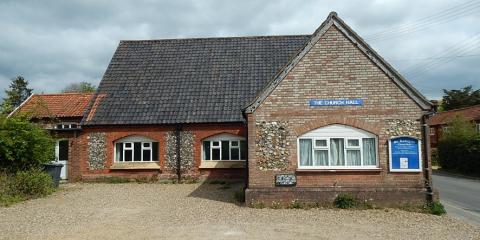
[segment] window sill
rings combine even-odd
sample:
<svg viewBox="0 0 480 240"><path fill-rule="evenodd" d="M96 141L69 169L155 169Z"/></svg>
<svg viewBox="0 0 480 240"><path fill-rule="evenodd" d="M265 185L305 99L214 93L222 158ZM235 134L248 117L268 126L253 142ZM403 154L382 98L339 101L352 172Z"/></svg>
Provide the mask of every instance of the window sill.
<svg viewBox="0 0 480 240"><path fill-rule="evenodd" d="M201 161L201 166L200 164L199 168L207 169L218 168L245 168L246 166L246 161L242 160L227 160L221 161L209 160L207 161Z"/></svg>
<svg viewBox="0 0 480 240"><path fill-rule="evenodd" d="M116 162L118 163L114 163L110 168L112 170L122 170L141 169L160 169L160 164L159 166L158 162L136 162L120 163Z"/></svg>
<svg viewBox="0 0 480 240"><path fill-rule="evenodd" d="M347 169L349 168L335 169L310 169L300 168L295 170L297 171L295 172L380 172L384 169L380 168L356 168Z"/></svg>

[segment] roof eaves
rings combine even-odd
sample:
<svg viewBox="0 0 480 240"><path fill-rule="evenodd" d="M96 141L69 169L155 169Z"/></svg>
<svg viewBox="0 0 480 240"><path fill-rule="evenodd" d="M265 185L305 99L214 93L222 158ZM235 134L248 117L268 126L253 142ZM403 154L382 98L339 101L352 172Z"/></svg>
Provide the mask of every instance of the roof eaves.
<svg viewBox="0 0 480 240"><path fill-rule="evenodd" d="M29 97L18 106L9 114L8 114L7 118L9 118L22 107L32 98L35 94L32 93Z"/></svg>

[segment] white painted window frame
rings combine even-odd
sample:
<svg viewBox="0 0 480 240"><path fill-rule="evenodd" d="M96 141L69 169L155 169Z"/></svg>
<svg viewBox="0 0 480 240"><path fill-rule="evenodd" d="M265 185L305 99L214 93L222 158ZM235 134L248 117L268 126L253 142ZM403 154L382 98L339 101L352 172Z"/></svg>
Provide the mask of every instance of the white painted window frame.
<svg viewBox="0 0 480 240"><path fill-rule="evenodd" d="M345 127L356 132L365 132L357 136L338 136L332 135L315 137L309 137L301 136L297 138L297 163L298 169L325 170L348 169L354 170L357 169L359 170L372 169L372 170L379 169L378 146L378 137L361 129L351 127L338 124L335 124L324 127L336 126L340 126ZM312 140L312 162L314 159L314 152L316 148L321 149L316 146L316 140L322 140L327 139L328 157L328 166L301 166L300 155L300 139L308 139ZM330 139L337 138L344 139L344 158L345 166L331 166L330 151ZM375 142L375 153L376 165L364 165L363 152L363 138L373 138ZM346 153L347 149L360 150L361 162L361 166L346 166L347 162L347 155ZM348 139L358 139L360 145L357 147L348 146ZM317 130L316 129L310 132ZM303 134L305 135L309 133Z"/></svg>
<svg viewBox="0 0 480 240"><path fill-rule="evenodd" d="M143 163L158 162L158 160L152 160L153 158L153 143L156 142L145 137L141 136L132 136L122 139L118 140L114 142L114 162L119 163ZM140 143L141 145L140 151L141 153L141 161L134 161L135 157L134 144L136 143ZM123 159L121 159L117 160L117 144L120 143L123 145L122 155L123 153ZM131 150L132 152L132 161L125 161L125 151ZM144 150L149 150L150 152L150 160L144 160L144 158L143 154ZM131 144L131 148L126 149L126 144ZM145 147L144 145L145 143L149 143L149 147Z"/></svg>
<svg viewBox="0 0 480 240"><path fill-rule="evenodd" d="M202 141L201 148L201 161L215 162L219 162L221 161L225 162L238 161L246 161L246 159L232 159L232 155L231 150L233 148L238 149L239 153L239 158L241 158L241 151L240 149L241 141L246 141L246 139L242 137L228 134L220 134L205 139ZM222 141L228 141L229 143L229 160L221 160L222 154ZM210 142L210 160L206 160L205 157L204 144L205 140ZM216 160L213 160L213 149L219 149L220 153L220 159ZM213 146L213 142L219 142L219 146ZM232 146L232 142L238 142L238 146Z"/></svg>
<svg viewBox="0 0 480 240"><path fill-rule="evenodd" d="M479 134L480 132L480 123L476 123L476 129Z"/></svg>

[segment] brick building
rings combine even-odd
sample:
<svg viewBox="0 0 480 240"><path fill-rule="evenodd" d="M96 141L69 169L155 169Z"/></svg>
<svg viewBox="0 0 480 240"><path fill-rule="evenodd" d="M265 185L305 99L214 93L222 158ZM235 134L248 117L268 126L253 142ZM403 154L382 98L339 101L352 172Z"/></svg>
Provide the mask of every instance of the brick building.
<svg viewBox="0 0 480 240"><path fill-rule="evenodd" d="M61 178L67 180L68 176L69 161L78 159L70 159L73 157L69 153L70 147L76 145L76 138L80 132L80 123L91 99L94 94L84 93L62 93L60 94L33 94L9 115L18 114L25 114L29 116L32 122L40 124L43 128L47 129L56 140L55 153L55 160L65 165L61 172Z"/></svg>
<svg viewBox="0 0 480 240"><path fill-rule="evenodd" d="M426 130L422 125L432 108L431 104L335 14L331 14L312 35L151 40L141 41L121 41L81 122L81 130L70 150L69 180L74 181L109 176L170 178L179 172L184 176L199 178L245 178L247 182L246 197L247 203L262 202L269 204L276 202L288 203L294 200L309 202L331 201L340 192L353 193L360 198L385 203L423 202L431 191L428 153L420 156L417 171L405 172L393 171L389 159L389 141L392 137L403 136L411 137L427 144L424 137ZM279 186L286 179L290 184Z"/></svg>
<svg viewBox="0 0 480 240"><path fill-rule="evenodd" d="M435 114L433 117L429 118L427 122L430 128L429 134L430 138L431 147L436 149L438 141L442 136L444 131L448 129L450 123L458 116L462 117L470 121L475 124L477 132L480 132L480 105L475 105L473 106L445 111Z"/></svg>

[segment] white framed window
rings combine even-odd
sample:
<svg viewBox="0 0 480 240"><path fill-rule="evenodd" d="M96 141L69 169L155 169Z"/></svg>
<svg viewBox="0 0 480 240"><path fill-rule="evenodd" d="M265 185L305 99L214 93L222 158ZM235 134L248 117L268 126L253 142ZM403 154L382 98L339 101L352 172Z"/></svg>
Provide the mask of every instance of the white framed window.
<svg viewBox="0 0 480 240"><path fill-rule="evenodd" d="M431 135L435 135L435 128L434 127L430 127L429 130L429 134Z"/></svg>
<svg viewBox="0 0 480 240"><path fill-rule="evenodd" d="M360 129L355 128L343 125L336 124L313 130L300 136L297 143L298 155L298 165L300 169L340 169L345 168L349 169L354 168L378 168L377 139L375 135Z"/></svg>
<svg viewBox="0 0 480 240"><path fill-rule="evenodd" d="M202 161L228 161L233 160L242 161L246 160L247 154L247 146L245 138L233 135L227 134L219 134L221 135L216 135L203 140L202 145Z"/></svg>
<svg viewBox="0 0 480 240"><path fill-rule="evenodd" d="M476 129L479 134L480 132L480 123L476 123Z"/></svg>
<svg viewBox="0 0 480 240"><path fill-rule="evenodd" d="M55 127L55 129L76 129L78 128L78 124L74 123L65 123L61 124L57 124Z"/></svg>
<svg viewBox="0 0 480 240"><path fill-rule="evenodd" d="M448 132L450 130L450 126L447 126L443 127L443 132Z"/></svg>
<svg viewBox="0 0 480 240"><path fill-rule="evenodd" d="M158 161L158 142L148 138L141 136L129 136L116 141L115 140L114 147L114 156L115 162L149 162Z"/></svg>

